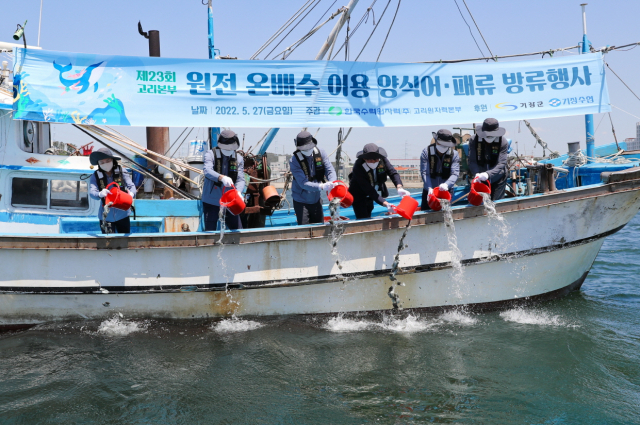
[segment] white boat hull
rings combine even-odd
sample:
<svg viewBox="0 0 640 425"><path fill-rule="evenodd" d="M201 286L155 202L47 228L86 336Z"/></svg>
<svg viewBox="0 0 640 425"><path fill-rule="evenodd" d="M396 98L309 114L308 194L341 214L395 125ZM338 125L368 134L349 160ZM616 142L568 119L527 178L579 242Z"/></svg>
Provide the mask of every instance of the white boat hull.
<svg viewBox="0 0 640 425"><path fill-rule="evenodd" d="M215 244L216 234L113 237L0 237L0 325L7 327L48 321L84 318L105 318L119 312L127 317L179 319L326 313L385 311L393 307L388 291L391 284L389 274L400 237L407 221L396 217L349 223L337 245L338 257L331 255L328 225L227 233L224 245ZM640 180L502 202L498 204L510 232L506 238L497 220L486 217L478 206L454 210L456 232L463 261L463 274L458 277L451 265L451 253L441 213L417 214L405 241L408 247L402 252L398 277L406 285L395 288L404 309L438 309L461 305L484 307L541 297L559 296L580 287L597 255L605 237L623 227L640 209ZM339 257L343 270L335 264Z"/></svg>

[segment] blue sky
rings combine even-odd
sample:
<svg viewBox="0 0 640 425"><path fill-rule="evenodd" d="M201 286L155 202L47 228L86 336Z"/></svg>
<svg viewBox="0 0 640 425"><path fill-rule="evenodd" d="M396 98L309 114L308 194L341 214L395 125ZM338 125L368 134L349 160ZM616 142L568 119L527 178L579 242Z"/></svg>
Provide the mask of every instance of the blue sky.
<svg viewBox="0 0 640 425"><path fill-rule="evenodd" d="M148 54L148 42L137 33L137 21L141 20L144 30L160 30L162 57L207 58L207 12L200 0L141 0L131 1L44 0L40 44L45 49L66 51L143 56ZM565 0L524 1L520 0L466 0L491 50L497 55L532 52L575 45L581 40L582 28L580 2ZM453 0L402 0L395 23L380 59L387 62L407 62L478 57L480 53ZM304 0L238 0L230 1L214 0L215 44L222 54L247 59L303 4ZM588 34L594 46L619 45L640 41L640 1L596 0L587 5ZM395 158L417 157L438 127L354 129L345 150L352 156L366 143L378 141ZM619 140L635 136L635 124L640 118L640 101L610 72L608 78L611 102L616 107L611 114ZM40 0L12 0L3 2L3 11L0 15L1 41L10 41L17 24L28 18L27 42L37 44ZM559 118L531 120L532 125L552 148L565 152L567 141L585 141L584 117ZM640 64L640 47L629 51L608 53L605 58L613 70L640 96L640 84L636 77ZM349 0L323 0L281 45L281 50L307 32L326 10L334 11ZM359 61L375 61L399 0L391 0L391 4ZM313 59L332 27L332 21L291 55L289 59ZM503 122L509 137L517 141L520 152L531 152L535 142L525 126L515 122ZM282 129L269 150L274 152L293 151L293 138L300 129ZM596 144L612 143L613 139L608 116L595 115ZM351 40L351 59L355 58L373 28L372 15ZM319 143L330 152L337 143L337 129L322 129L318 135ZM85 141L71 129L59 127L53 137L77 143ZM240 134L246 133L247 145L255 143L267 129L233 129ZM352 29L374 0L360 0L352 16ZM487 51L461 1L457 0L483 51ZM377 0L373 8L376 24L389 0ZM144 128L131 128L126 131L133 138L144 144ZM171 139L176 138L183 129L171 129ZM472 123L459 123L464 127L470 127ZM338 39L344 40L344 29Z"/></svg>

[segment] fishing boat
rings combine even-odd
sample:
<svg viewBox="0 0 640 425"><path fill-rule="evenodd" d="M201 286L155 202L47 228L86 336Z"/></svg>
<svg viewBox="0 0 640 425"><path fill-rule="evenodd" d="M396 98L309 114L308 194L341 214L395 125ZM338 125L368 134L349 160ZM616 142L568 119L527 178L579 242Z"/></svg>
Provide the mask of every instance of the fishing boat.
<svg viewBox="0 0 640 425"><path fill-rule="evenodd" d="M88 196L88 177L94 172L86 156L59 156L50 152L49 122L70 122L88 130L95 129L95 119L64 116L56 121L53 112L27 96L42 80L25 83L26 73L13 86L13 96L0 102L0 328L16 328L54 320L103 319L119 313L131 318L194 319L373 312L441 310L463 306L475 310L560 297L581 287L606 237L623 228L640 209L640 163L630 154L625 161L612 160L599 168L566 165L569 154L540 165L528 175L530 188L537 190L497 201L494 209L460 203L442 211L416 212L411 218L384 214L385 209L375 207L372 219L356 220L350 208L342 208L340 223L297 226L291 210L276 210L261 227L235 231L202 232L200 200L136 200L131 234L101 234L97 213L99 204ZM611 147L588 150L587 156L606 158ZM457 187L454 201L462 198L469 188ZM624 143L614 155L625 159ZM361 117L360 125L381 125ZM566 172L565 185L554 186ZM122 103L117 118L124 125ZM99 81L87 79L98 91ZM114 117L102 111L105 122Z"/></svg>

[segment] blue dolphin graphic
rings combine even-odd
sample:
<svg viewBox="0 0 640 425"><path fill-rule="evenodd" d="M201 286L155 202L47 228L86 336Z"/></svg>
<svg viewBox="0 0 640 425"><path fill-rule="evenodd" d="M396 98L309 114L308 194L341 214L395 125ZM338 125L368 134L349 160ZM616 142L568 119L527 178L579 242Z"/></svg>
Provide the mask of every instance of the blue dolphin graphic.
<svg viewBox="0 0 640 425"><path fill-rule="evenodd" d="M78 90L79 88L78 94L85 92L92 84L94 88L94 92L96 92L98 88L98 81L104 70L105 62L103 61L89 66L83 70L76 74L71 75L67 78L63 77L63 73L70 71L72 67L71 63L65 66L57 64L54 60L53 64L54 68L60 72L59 78L62 84L69 90Z"/></svg>

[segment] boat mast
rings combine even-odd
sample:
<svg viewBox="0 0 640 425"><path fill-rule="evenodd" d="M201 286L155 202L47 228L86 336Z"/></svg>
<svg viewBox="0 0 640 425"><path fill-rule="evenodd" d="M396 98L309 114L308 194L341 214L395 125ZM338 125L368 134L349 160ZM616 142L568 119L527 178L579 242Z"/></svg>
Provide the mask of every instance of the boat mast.
<svg viewBox="0 0 640 425"><path fill-rule="evenodd" d="M592 162L592 158L594 157L594 150L595 146L594 131L593 114L586 114L585 117L586 143L586 154L588 158L588 162ZM589 53L591 45L587 37L586 14L586 9L587 3L581 4L582 10L583 33L582 50L582 54Z"/></svg>
<svg viewBox="0 0 640 425"><path fill-rule="evenodd" d="M38 34L38 43L37 45L39 48L40 44L40 36L41 30L42 12L43 0L41 0L40 11L39 21Z"/></svg>
<svg viewBox="0 0 640 425"><path fill-rule="evenodd" d="M212 0L208 0L208 39L209 59L215 59L214 36L214 26L212 6ZM210 141L210 147L212 148L217 146L217 140L220 133L220 127L209 127Z"/></svg>
<svg viewBox="0 0 640 425"><path fill-rule="evenodd" d="M350 0L350 1L341 17L332 30L327 39L316 56L315 60L323 60L330 47L334 44L341 29L348 20L349 17L359 0ZM264 154L275 137L279 130L279 128L271 128L269 131L264 141L259 150L258 154Z"/></svg>

